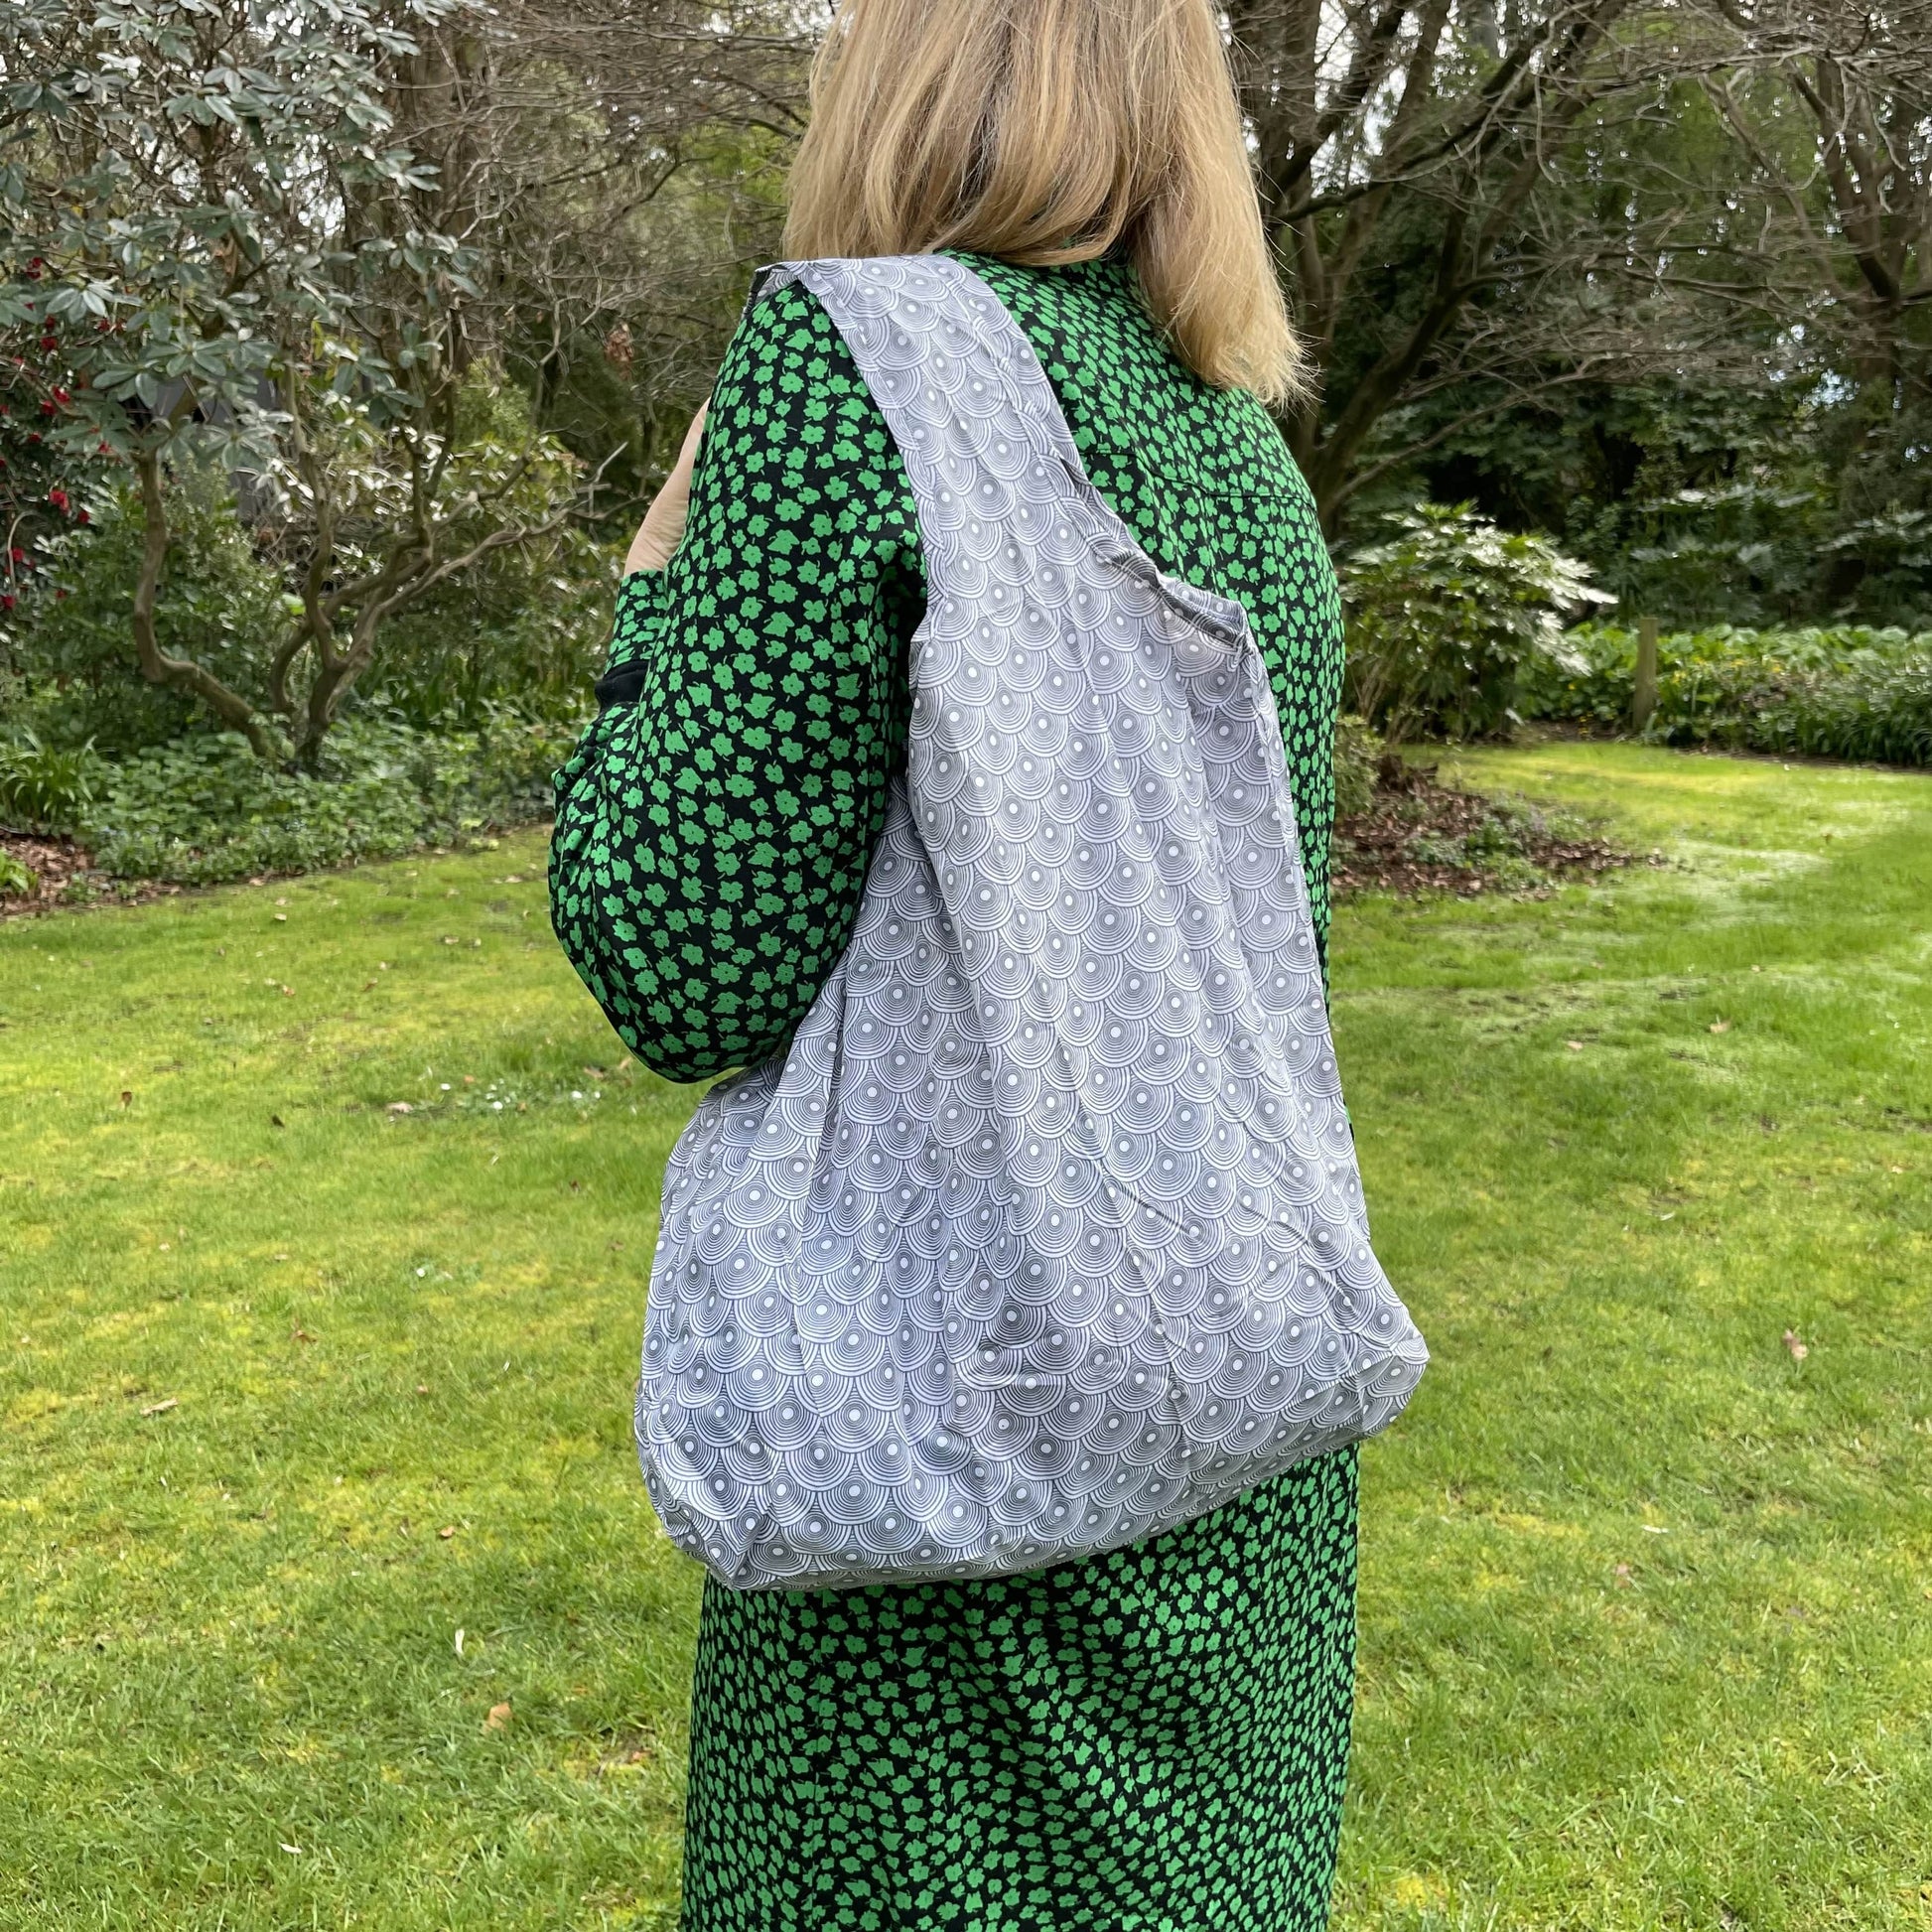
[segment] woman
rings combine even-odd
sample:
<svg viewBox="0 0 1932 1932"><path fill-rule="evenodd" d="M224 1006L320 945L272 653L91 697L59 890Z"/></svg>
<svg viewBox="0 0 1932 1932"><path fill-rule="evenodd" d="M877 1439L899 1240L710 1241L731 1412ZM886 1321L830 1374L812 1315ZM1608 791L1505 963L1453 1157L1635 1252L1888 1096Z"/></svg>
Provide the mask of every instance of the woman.
<svg viewBox="0 0 1932 1932"><path fill-rule="evenodd" d="M1305 1463L1207 1516L1138 1546L1015 1579L809 1592L705 1590L694 1688L683 1922L689 1932L1297 1932L1325 1923L1344 1775L1352 1674L1356 1463L1351 1449ZM1337 593L1308 492L1263 405L1293 392L1296 356L1263 240L1235 104L1210 0L847 0L814 73L814 116L794 168L786 252L794 257L954 251L989 283L1038 351L1094 482L1162 568L1244 605L1273 677L1318 930L1326 932L1331 736L1342 662ZM712 400L631 547L599 719L562 775L552 871L555 926L630 1049L668 1077L694 1081L779 1052L847 945L907 726L906 651L925 600L916 510L886 422L823 308L796 285L753 303L730 347Z"/></svg>

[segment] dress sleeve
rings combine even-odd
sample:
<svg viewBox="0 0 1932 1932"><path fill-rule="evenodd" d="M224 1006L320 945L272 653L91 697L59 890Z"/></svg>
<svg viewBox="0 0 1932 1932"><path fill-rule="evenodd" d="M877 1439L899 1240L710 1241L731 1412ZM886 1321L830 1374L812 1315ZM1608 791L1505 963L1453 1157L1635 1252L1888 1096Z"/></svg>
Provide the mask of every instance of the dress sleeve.
<svg viewBox="0 0 1932 1932"><path fill-rule="evenodd" d="M628 1047L654 1071L691 1081L771 1056L785 1044L848 944L906 731L905 647L924 610L924 587L912 494L888 426L817 298L794 286L769 294L749 312L726 353L695 467L686 535L664 571L633 574L621 583L600 713L559 774L550 870L552 923L567 954Z"/></svg>

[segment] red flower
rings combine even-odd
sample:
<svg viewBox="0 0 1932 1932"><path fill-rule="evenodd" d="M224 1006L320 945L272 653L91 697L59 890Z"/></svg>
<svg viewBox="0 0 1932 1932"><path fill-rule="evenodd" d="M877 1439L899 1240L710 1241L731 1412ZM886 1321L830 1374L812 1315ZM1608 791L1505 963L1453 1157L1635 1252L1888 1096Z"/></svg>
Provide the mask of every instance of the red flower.
<svg viewBox="0 0 1932 1932"><path fill-rule="evenodd" d="M82 525L90 523L90 512L84 507L76 511L76 521Z"/></svg>
<svg viewBox="0 0 1932 1932"><path fill-rule="evenodd" d="M64 387L56 386L52 392L54 398L57 403L65 405L70 401L70 392Z"/></svg>
<svg viewBox="0 0 1932 1932"><path fill-rule="evenodd" d="M16 599L12 594L2 594L0 598L0 612L7 612L15 609Z"/></svg>
<svg viewBox="0 0 1932 1932"><path fill-rule="evenodd" d="M58 346L58 338L50 333L43 335L40 339L40 346L45 350L52 349Z"/></svg>
<svg viewBox="0 0 1932 1932"><path fill-rule="evenodd" d="M65 511L69 506L69 499L68 493L63 489L57 486L49 490L48 499L56 508Z"/></svg>
<svg viewBox="0 0 1932 1932"><path fill-rule="evenodd" d="M11 549L10 554L11 561L17 565L26 561L26 553L23 548L16 546Z"/></svg>

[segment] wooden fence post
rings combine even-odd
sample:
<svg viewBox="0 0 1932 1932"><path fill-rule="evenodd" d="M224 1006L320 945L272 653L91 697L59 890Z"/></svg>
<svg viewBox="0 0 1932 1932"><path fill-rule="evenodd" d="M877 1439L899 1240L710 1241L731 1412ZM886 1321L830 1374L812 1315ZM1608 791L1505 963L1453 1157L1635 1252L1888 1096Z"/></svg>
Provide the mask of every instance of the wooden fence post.
<svg viewBox="0 0 1932 1932"><path fill-rule="evenodd" d="M1658 693L1659 621L1654 617L1646 616L1639 619L1637 650L1631 713L1633 727L1639 734L1645 730L1655 711Z"/></svg>

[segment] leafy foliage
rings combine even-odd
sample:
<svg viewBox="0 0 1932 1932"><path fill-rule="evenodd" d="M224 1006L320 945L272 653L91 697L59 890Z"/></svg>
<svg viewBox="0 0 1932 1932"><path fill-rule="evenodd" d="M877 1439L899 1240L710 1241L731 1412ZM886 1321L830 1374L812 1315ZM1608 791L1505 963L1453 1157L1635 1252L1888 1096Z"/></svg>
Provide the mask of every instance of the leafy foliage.
<svg viewBox="0 0 1932 1932"><path fill-rule="evenodd" d="M1932 765L1932 635L1854 627L1766 631L1718 626L1659 638L1658 704L1648 734L1665 743ZM1617 729L1628 723L1635 671L1636 633L1609 625L1587 625L1572 631L1566 641L1573 663L1546 662L1533 670L1525 700L1529 715Z"/></svg>
<svg viewBox="0 0 1932 1932"><path fill-rule="evenodd" d="M332 742L329 763L322 771L288 771L262 763L239 734L208 735L150 749L116 766L81 828L101 868L117 876L207 885L267 872L296 872L390 855L541 816L549 810L549 774L569 752L565 733L501 715L485 731L429 737L398 726L360 721L345 725Z"/></svg>
<svg viewBox="0 0 1932 1932"><path fill-rule="evenodd" d="M66 834L76 830L103 784L105 768L90 747L49 748L30 732L11 742L0 742L0 822L17 828Z"/></svg>
<svg viewBox="0 0 1932 1932"><path fill-rule="evenodd" d="M48 602L17 655L35 694L29 705L35 726L50 741L69 746L91 741L108 756L123 756L197 729L219 728L206 705L191 692L140 676L130 621L146 532L144 507L125 480L106 499L91 535L64 552L55 573L59 597ZM290 621L279 574L259 558L236 517L233 490L213 465L185 462L175 474L168 512L172 533L153 621L163 651L202 662L233 690L257 697L263 689L274 644Z"/></svg>
<svg viewBox="0 0 1932 1932"><path fill-rule="evenodd" d="M1383 741L1364 721L1350 712L1341 712L1336 720L1333 757L1336 818L1347 819L1368 810L1373 798L1379 761L1384 752Z"/></svg>
<svg viewBox="0 0 1932 1932"><path fill-rule="evenodd" d="M1590 587L1587 570L1540 536L1504 532L1467 505L1421 504L1396 516L1397 535L1344 558L1340 570L1348 620L1347 695L1352 709L1393 743L1424 732L1459 739L1491 735L1511 719L1522 674L1538 660L1581 667L1563 644L1562 617L1581 606L1613 601Z"/></svg>

